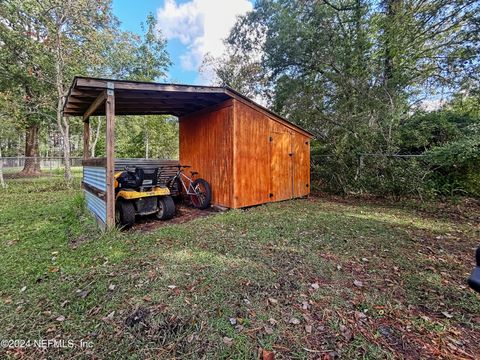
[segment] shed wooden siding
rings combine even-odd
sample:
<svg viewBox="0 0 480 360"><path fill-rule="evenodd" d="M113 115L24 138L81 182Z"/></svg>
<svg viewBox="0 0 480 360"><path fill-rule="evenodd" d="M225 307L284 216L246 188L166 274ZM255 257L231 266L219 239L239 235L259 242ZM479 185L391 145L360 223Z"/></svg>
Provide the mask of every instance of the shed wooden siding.
<svg viewBox="0 0 480 360"><path fill-rule="evenodd" d="M235 181L233 185L233 202L232 207L237 208L270 202L271 199L269 195L271 192L270 145L269 141L270 129L271 124L268 118L252 108L234 99L234 159L233 172Z"/></svg>
<svg viewBox="0 0 480 360"><path fill-rule="evenodd" d="M220 104L196 113L179 118L179 133L180 163L183 165L191 165L192 169L186 169L186 174L190 176L189 170L198 171L199 175L210 183L212 190L212 203L218 205L232 208L233 158L233 104L231 99Z"/></svg>
<svg viewBox="0 0 480 360"><path fill-rule="evenodd" d="M193 166L185 172L188 176L190 170L198 171L199 175L211 184L212 192L212 203L231 208L239 208L304 196L309 194L310 184L310 136L284 121L249 103L236 99L230 99L220 104L180 118L180 163Z"/></svg>
<svg viewBox="0 0 480 360"><path fill-rule="evenodd" d="M289 199L309 195L310 183L310 137L298 131L292 126L247 103L234 99L234 133L233 140L234 144L233 157L233 202L232 207L236 208Z"/></svg>

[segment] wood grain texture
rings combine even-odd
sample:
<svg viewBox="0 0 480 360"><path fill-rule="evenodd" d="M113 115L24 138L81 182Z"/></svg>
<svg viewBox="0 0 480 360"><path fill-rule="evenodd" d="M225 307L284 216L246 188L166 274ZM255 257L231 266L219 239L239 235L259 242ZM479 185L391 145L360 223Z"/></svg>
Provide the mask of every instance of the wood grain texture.
<svg viewBox="0 0 480 360"><path fill-rule="evenodd" d="M239 93L233 89L227 87L226 94L230 95L234 99L245 106L247 106L260 113L272 120L273 120L278 124L285 128L289 131L294 131L313 139L314 135L301 128L297 125L292 123L285 118L275 113L245 96Z"/></svg>
<svg viewBox="0 0 480 360"><path fill-rule="evenodd" d="M90 158L82 160L82 166L91 166L106 167L106 163L107 161L105 157L99 157L97 158Z"/></svg>
<svg viewBox="0 0 480 360"><path fill-rule="evenodd" d="M257 111L234 99L234 172L233 195L233 207L237 208L269 202L271 190L270 167L270 126L269 119Z"/></svg>
<svg viewBox="0 0 480 360"><path fill-rule="evenodd" d="M90 158L90 146L89 142L90 138L90 125L89 118L85 118L83 124L83 159L85 160Z"/></svg>
<svg viewBox="0 0 480 360"><path fill-rule="evenodd" d="M83 115L83 117L84 121L90 117L99 107L103 105L107 97L107 94L105 89L104 91L100 92L100 93L97 97L89 106Z"/></svg>
<svg viewBox="0 0 480 360"><path fill-rule="evenodd" d="M310 183L310 137L289 127L264 113L240 101L233 99L193 114L180 118L180 164L193 166L188 170L196 171L211 184L213 196L212 203L231 208L239 208L308 195Z"/></svg>
<svg viewBox="0 0 480 360"><path fill-rule="evenodd" d="M189 171L198 171L198 177L204 178L210 183L212 190L212 204L228 207L232 207L232 180L233 169L232 164L233 158L232 154L233 150L233 120L232 101L228 100L223 103L197 113L186 116L179 119L180 127L180 139L179 143L180 161L180 165L190 165L193 167L186 170L186 174L190 176Z"/></svg>
<svg viewBox="0 0 480 360"><path fill-rule="evenodd" d="M233 187L233 207L236 208L289 199L295 197L308 195L310 183L310 164L309 160L310 152L310 137L301 132L294 131L283 123L263 112L238 100L234 100L234 114Z"/></svg>
<svg viewBox="0 0 480 360"><path fill-rule="evenodd" d="M293 170L292 147L292 135L288 132L272 132L271 135L272 139L270 148L271 158L270 168L271 170L270 177L271 175L271 192L272 194L271 201L279 201L293 198Z"/></svg>
<svg viewBox="0 0 480 360"><path fill-rule="evenodd" d="M298 133L293 133L292 137L293 159L293 196L296 197L307 196L310 192L310 139Z"/></svg>
<svg viewBox="0 0 480 360"><path fill-rule="evenodd" d="M115 97L113 91L109 92L106 99L106 183L107 187L106 196L106 211L107 209L106 223L107 227L111 227L115 226L115 202L114 179L114 173L115 165L114 161L115 151Z"/></svg>

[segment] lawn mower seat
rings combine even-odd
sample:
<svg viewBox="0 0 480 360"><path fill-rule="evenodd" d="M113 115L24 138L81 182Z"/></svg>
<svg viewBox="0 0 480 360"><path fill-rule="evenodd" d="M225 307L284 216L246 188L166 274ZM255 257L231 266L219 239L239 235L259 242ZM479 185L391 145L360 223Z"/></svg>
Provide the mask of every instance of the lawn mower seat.
<svg viewBox="0 0 480 360"><path fill-rule="evenodd" d="M141 186L144 187L152 187L157 186L158 182L159 174L160 169L158 167L154 168L137 168L138 171L141 171L143 180Z"/></svg>
<svg viewBox="0 0 480 360"><path fill-rule="evenodd" d="M144 173L143 169L137 168L129 168L127 166L117 180L119 185L119 188L124 189L137 189L142 186L143 181L144 177Z"/></svg>

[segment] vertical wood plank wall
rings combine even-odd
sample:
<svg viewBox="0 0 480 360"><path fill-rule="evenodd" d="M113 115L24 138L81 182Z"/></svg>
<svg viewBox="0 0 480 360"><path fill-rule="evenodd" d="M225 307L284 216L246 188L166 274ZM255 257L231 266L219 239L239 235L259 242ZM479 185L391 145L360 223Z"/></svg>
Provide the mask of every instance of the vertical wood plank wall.
<svg viewBox="0 0 480 360"><path fill-rule="evenodd" d="M245 105L234 99L234 174L233 207L236 208L264 203L271 201L270 195L271 191L270 146L270 120L265 116L250 107Z"/></svg>
<svg viewBox="0 0 480 360"><path fill-rule="evenodd" d="M299 133L294 133L292 139L292 146L294 157L293 176L294 180L293 187L293 191L294 197L299 197L308 195L310 192L310 141L311 139Z"/></svg>
<svg viewBox="0 0 480 360"><path fill-rule="evenodd" d="M236 208L254 205L308 195L310 191L310 138L303 134L277 121L263 112L238 100L234 100L234 147L233 172L234 176L233 207Z"/></svg>
<svg viewBox="0 0 480 360"><path fill-rule="evenodd" d="M310 137L276 120L266 113L236 99L231 99L211 108L180 118L180 134L179 138L180 160L181 165L192 165L191 169L186 169L186 174L190 176L190 171L198 171L200 177L205 178L212 186L212 203L231 208L238 208L309 195L310 186Z"/></svg>
<svg viewBox="0 0 480 360"><path fill-rule="evenodd" d="M190 177L190 171L198 171L199 175L210 183L212 190L212 203L218 205L228 207L232 207L232 185L233 181L232 176L233 171L232 164L233 158L232 154L233 150L233 121L232 100L228 100L220 104L211 108L183 117L179 118L179 140L180 164L185 165L190 165L193 167L185 170L186 174Z"/></svg>

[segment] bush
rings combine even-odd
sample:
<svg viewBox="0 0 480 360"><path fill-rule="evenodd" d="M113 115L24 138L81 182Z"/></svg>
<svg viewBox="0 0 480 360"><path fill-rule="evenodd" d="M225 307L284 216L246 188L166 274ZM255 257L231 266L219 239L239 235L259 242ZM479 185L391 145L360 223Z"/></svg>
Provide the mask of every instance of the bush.
<svg viewBox="0 0 480 360"><path fill-rule="evenodd" d="M433 193L428 181L430 170L421 158L378 157L366 157L363 161L363 166L357 181L358 187L364 191L373 194L381 196L392 196L396 198L403 196L411 196L430 197Z"/></svg>
<svg viewBox="0 0 480 360"><path fill-rule="evenodd" d="M480 135L476 134L474 129L472 129L473 136L456 141L442 146L434 147L426 153L426 158L433 171L431 178L435 188L440 194L449 195L467 195L480 197Z"/></svg>
<svg viewBox="0 0 480 360"><path fill-rule="evenodd" d="M325 144L315 143L312 149L312 187L335 193L367 193L382 196L412 196L429 197L438 195L447 196L463 195L480 197L480 119L474 114L443 110L434 112L414 114L405 121L398 131L394 144L385 148L393 149L397 154L422 155L418 157L406 157L361 155L362 153L389 154L382 150L382 140L366 133L361 136L345 136L339 141Z"/></svg>

